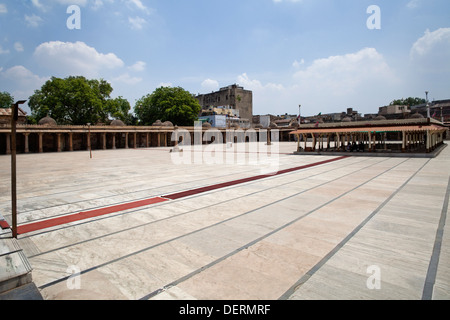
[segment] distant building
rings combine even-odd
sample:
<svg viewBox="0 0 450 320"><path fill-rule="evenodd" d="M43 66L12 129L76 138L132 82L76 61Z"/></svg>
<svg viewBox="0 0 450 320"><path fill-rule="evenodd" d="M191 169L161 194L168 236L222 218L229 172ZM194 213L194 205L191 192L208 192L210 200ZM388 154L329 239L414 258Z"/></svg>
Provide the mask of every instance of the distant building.
<svg viewBox="0 0 450 320"><path fill-rule="evenodd" d="M440 121L444 123L450 123L450 99L445 100L436 100L429 103L430 117ZM428 110L427 104L420 104L422 105L411 106L411 114L414 115L420 114L424 117L428 116Z"/></svg>
<svg viewBox="0 0 450 320"><path fill-rule="evenodd" d="M10 124L11 122L11 117L12 109L10 108L0 108L0 124ZM26 112L24 112L19 106L18 111L18 119L17 124L25 124L26 122Z"/></svg>
<svg viewBox="0 0 450 320"><path fill-rule="evenodd" d="M199 94L196 98L202 107L202 114L204 115L205 111L210 111L214 109L233 110L234 116L246 120L250 123L252 121L253 113L253 96L252 91L247 90L235 84L222 88L218 91L207 94Z"/></svg>
<svg viewBox="0 0 450 320"><path fill-rule="evenodd" d="M411 108L407 105L391 105L387 106L379 107L379 111L378 116L381 116L387 119L404 119L408 118L411 113Z"/></svg>

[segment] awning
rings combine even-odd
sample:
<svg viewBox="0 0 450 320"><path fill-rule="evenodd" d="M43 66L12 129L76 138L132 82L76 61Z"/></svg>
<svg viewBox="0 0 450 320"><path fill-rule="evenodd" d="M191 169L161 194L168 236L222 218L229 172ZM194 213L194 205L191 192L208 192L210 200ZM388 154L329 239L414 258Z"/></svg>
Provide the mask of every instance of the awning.
<svg viewBox="0 0 450 320"><path fill-rule="evenodd" d="M422 132L430 130L431 131L445 131L446 129L440 126L434 125L427 125L423 126L419 125L413 126L396 126L374 127L361 127L357 128L353 127L347 127L325 128L316 128L300 129L289 133L295 135L306 134L319 134L342 133L349 133L388 132Z"/></svg>

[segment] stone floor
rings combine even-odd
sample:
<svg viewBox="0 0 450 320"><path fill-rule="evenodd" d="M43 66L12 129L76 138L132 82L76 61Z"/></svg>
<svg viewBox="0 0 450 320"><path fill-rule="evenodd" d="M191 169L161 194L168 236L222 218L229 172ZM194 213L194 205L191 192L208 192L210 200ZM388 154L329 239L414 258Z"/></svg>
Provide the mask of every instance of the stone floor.
<svg viewBox="0 0 450 320"><path fill-rule="evenodd" d="M351 299L450 299L450 230L445 220L449 213L450 175L450 148L446 148L435 159L415 158L312 156L292 155L296 148L295 142L269 146L254 144L197 148L184 148L182 153L170 152L171 148L94 151L92 160L87 152L18 155L18 228L44 221L47 225L19 235L18 241L33 269L33 280L44 299L198 299L202 300ZM0 156L0 213L10 224L10 156ZM180 198L172 199L168 195L193 190ZM77 218L69 223L55 223L68 216ZM140 204L146 199L163 199L150 205ZM79 212L97 213L88 217ZM140 205L126 207L130 203Z"/></svg>

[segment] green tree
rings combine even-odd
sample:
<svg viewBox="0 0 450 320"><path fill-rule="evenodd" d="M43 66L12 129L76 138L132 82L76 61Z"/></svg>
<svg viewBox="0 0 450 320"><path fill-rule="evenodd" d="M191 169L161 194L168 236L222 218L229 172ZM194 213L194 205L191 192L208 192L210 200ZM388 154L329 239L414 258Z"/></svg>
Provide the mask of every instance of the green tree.
<svg viewBox="0 0 450 320"><path fill-rule="evenodd" d="M0 92L0 108L11 108L11 105L14 104L14 100L13 96L10 93L6 92Z"/></svg>
<svg viewBox="0 0 450 320"><path fill-rule="evenodd" d="M101 122L107 122L110 117L123 116L125 112L124 99L111 101L110 96L113 90L112 86L106 81L102 79L98 80L89 80L81 76L75 77L71 76L64 79L53 77L44 84L40 90L36 90L34 94L29 98L29 105L34 119L40 119L48 115L55 119L58 124L73 125L84 125L88 123L95 124Z"/></svg>
<svg viewBox="0 0 450 320"><path fill-rule="evenodd" d="M129 125L133 124L132 116L129 112L131 108L129 101L125 99L121 96L117 97L118 98L108 100L106 104L106 110L110 117L120 120Z"/></svg>
<svg viewBox="0 0 450 320"><path fill-rule="evenodd" d="M416 98L411 97L404 99L405 98L395 100L390 103L390 105L407 105L411 107L412 106L418 105L426 103L426 100L421 98Z"/></svg>
<svg viewBox="0 0 450 320"><path fill-rule="evenodd" d="M197 119L202 107L192 94L180 87L161 87L156 89L153 93L143 97L136 102L135 109L135 114L141 125L152 125L155 121L160 120L163 122L170 121L175 125L184 126L192 126Z"/></svg>

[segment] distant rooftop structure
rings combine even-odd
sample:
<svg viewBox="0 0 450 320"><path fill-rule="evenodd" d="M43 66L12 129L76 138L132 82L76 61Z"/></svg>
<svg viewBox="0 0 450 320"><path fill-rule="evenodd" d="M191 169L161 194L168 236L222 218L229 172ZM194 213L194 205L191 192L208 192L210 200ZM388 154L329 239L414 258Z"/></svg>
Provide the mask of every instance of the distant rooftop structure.
<svg viewBox="0 0 450 320"><path fill-rule="evenodd" d="M0 125L3 124L10 124L11 120L12 109L10 108L0 108ZM24 124L26 121L26 113L27 112L23 111L19 106L18 111L19 118L17 123L20 124Z"/></svg>
<svg viewBox="0 0 450 320"><path fill-rule="evenodd" d="M252 91L246 90L242 87L236 84L221 88L219 91L206 94L199 94L196 98L199 102L202 108L202 114L207 110L211 110L215 108L220 108L226 110L235 110L233 115L238 115L240 119L245 119L251 121L253 114L253 95Z"/></svg>

